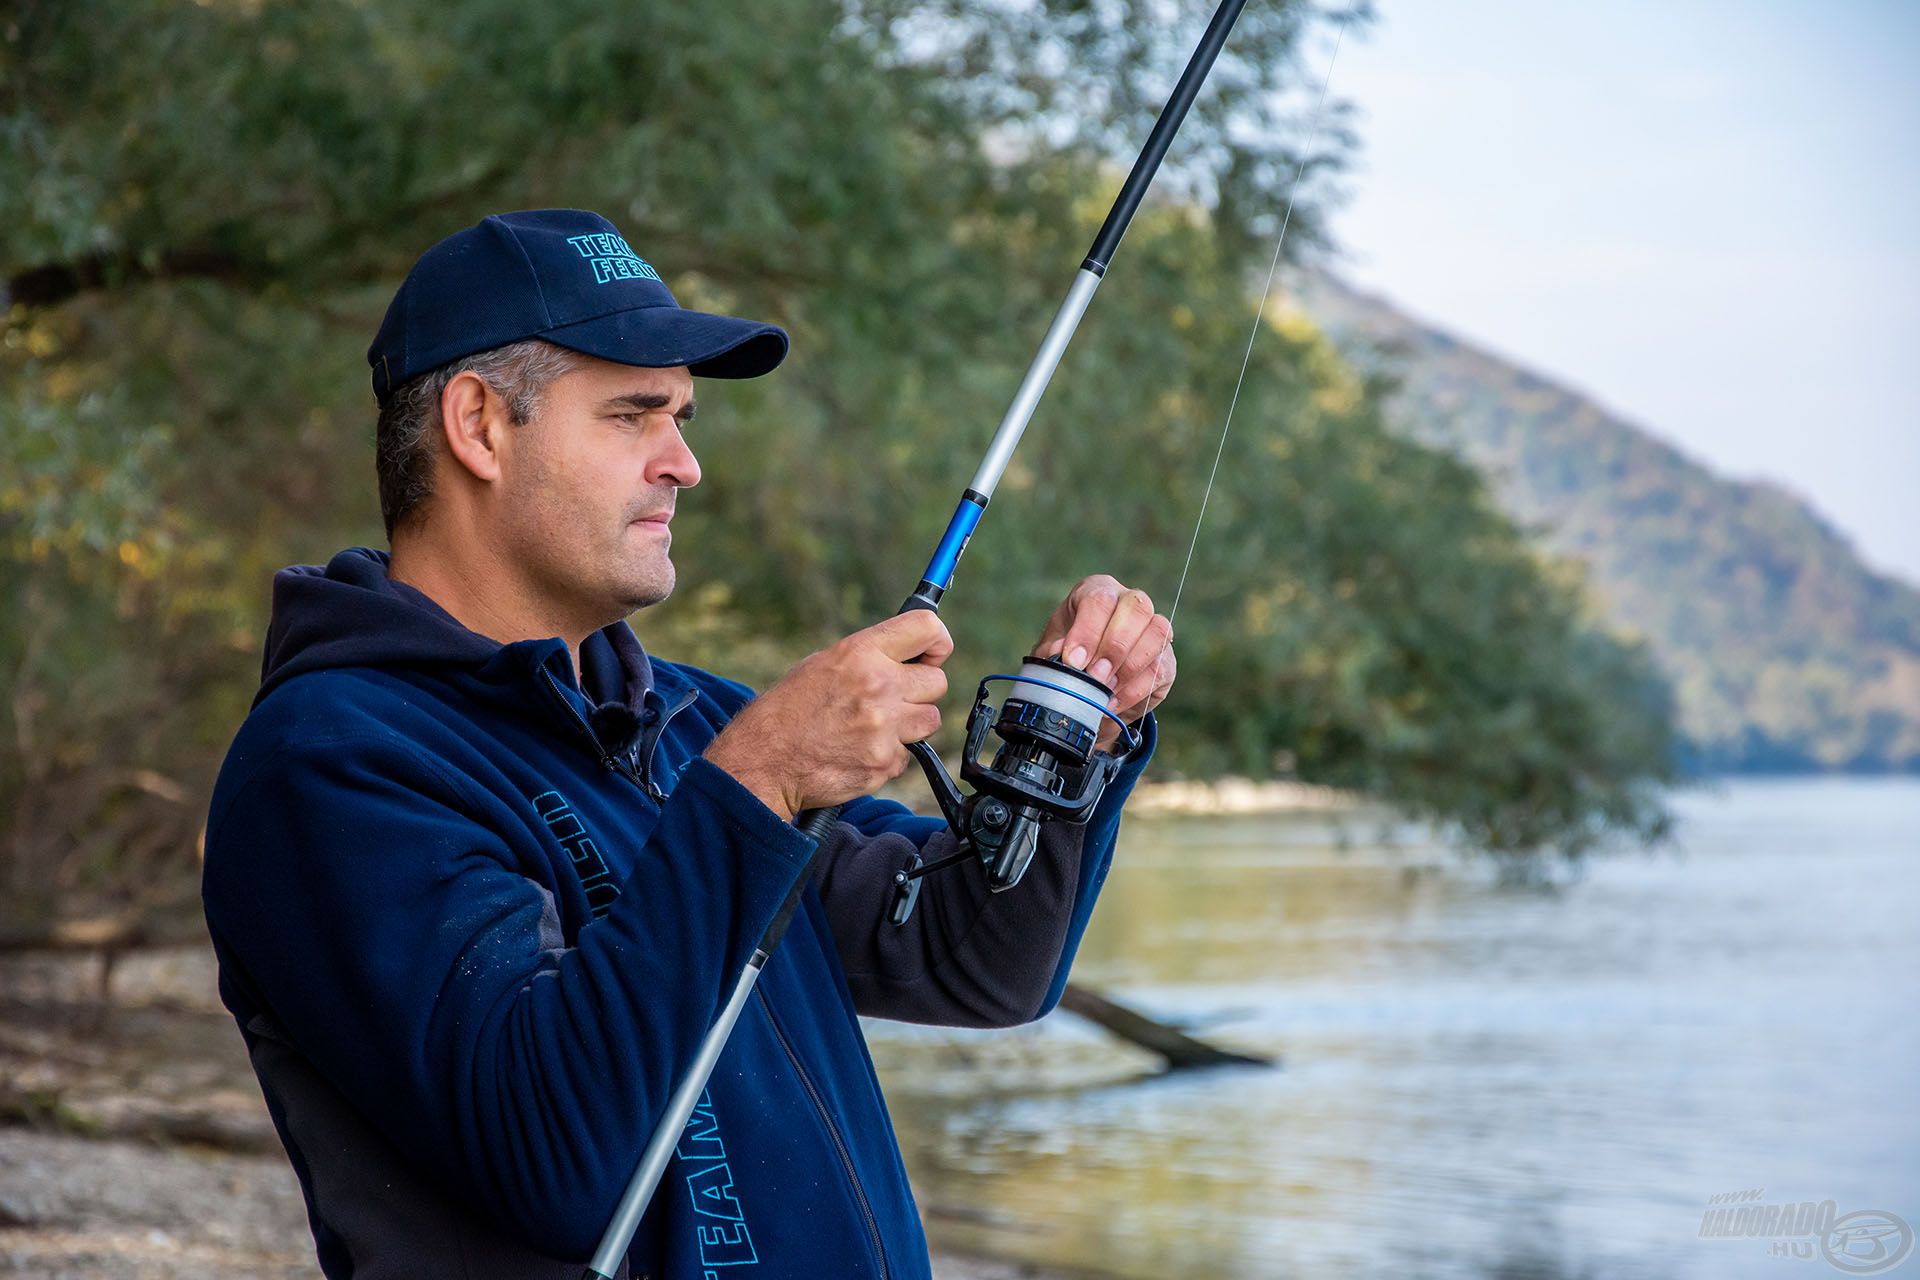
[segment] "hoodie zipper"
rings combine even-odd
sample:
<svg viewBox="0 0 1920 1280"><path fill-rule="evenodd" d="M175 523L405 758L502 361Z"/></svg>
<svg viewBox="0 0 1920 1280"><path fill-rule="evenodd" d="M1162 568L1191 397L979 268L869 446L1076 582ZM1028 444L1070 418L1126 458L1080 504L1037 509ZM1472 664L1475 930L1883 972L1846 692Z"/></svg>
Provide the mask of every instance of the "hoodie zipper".
<svg viewBox="0 0 1920 1280"><path fill-rule="evenodd" d="M664 710L656 723L647 726L640 741L644 744L644 756L638 744L629 751L629 759L634 762L650 793L657 802L663 802L666 794L654 783L653 758L670 720L697 701L699 696L697 688L685 691L678 701Z"/></svg>
<svg viewBox="0 0 1920 1280"><path fill-rule="evenodd" d="M777 1040L794 1069L831 1140L862 1215L879 1269L878 1280L887 1280L889 1272L876 1217L856 1171L849 1148L817 1088L775 1016L763 988L755 991ZM668 721L698 700L698 690L689 690L662 713L659 721L647 730L645 760L641 762L639 746L632 747L623 758L605 750L587 719L567 697L550 670L542 670L547 686L591 744L601 763L642 787L656 802L665 800L665 795L652 780L652 759Z"/></svg>
<svg viewBox="0 0 1920 1280"><path fill-rule="evenodd" d="M862 1214L879 1268L879 1280L886 1280L889 1273L876 1217L856 1172L848 1145L774 1013L763 988L756 987L755 993L763 1007L776 1039L784 1051L804 1087L832 1141Z"/></svg>
<svg viewBox="0 0 1920 1280"><path fill-rule="evenodd" d="M698 690L687 690L678 702L668 707L644 736L647 740L646 759L640 760L638 746L631 748L624 756L608 751L601 743L588 720L565 694L551 670L542 668L542 674L551 693L584 735L603 766L618 773L638 786L656 803L664 803L667 794L653 781L652 764L654 752L670 720L698 700Z"/></svg>
<svg viewBox="0 0 1920 1280"><path fill-rule="evenodd" d="M619 772L638 784L645 786L637 771L630 766L623 768L623 759L609 751L603 746L586 718L565 694L552 672L543 669L542 673L549 689L592 746L594 753L604 767Z"/></svg>

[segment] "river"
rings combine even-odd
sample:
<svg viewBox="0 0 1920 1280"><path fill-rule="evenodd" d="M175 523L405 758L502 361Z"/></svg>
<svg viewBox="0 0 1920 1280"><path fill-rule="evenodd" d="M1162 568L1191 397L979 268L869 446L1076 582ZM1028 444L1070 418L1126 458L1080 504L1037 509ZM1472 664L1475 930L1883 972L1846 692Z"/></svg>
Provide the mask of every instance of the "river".
<svg viewBox="0 0 1920 1280"><path fill-rule="evenodd" d="M1679 794L1676 845L1593 860L1580 879L1554 890L1511 887L1415 830L1323 815L1132 820L1074 976L1159 1016L1191 1022L1214 1040L1282 1057L1280 1071L1243 1068L1151 1077L1146 1062L1065 1013L1013 1032L977 1033L871 1025L876 1055L933 1237L953 1247L1128 1280L1305 1276L1807 1278L1840 1273L1820 1257L1769 1256L1771 1239L1700 1238L1711 1198L1746 1191L1757 1204L1833 1200L1840 1214L1874 1208L1920 1223L1920 779L1737 780ZM1919 1256L1893 1274L1920 1274Z"/></svg>

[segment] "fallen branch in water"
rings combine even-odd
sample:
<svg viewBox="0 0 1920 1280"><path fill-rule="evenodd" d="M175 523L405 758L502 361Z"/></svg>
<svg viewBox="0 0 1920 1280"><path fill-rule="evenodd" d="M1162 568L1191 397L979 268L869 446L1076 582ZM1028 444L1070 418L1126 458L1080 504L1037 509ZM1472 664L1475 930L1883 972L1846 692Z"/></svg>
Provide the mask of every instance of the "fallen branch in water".
<svg viewBox="0 0 1920 1280"><path fill-rule="evenodd" d="M1162 1057L1170 1070L1229 1065L1278 1066L1274 1059L1226 1050L1194 1038L1175 1028L1120 1005L1096 991L1069 982L1060 1002L1062 1007L1094 1023L1114 1035Z"/></svg>

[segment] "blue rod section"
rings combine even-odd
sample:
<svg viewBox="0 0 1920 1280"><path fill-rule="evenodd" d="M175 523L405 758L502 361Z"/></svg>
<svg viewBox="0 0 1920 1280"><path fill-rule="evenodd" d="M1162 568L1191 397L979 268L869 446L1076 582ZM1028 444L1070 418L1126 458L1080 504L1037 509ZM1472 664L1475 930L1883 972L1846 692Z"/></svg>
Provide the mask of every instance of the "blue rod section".
<svg viewBox="0 0 1920 1280"><path fill-rule="evenodd" d="M986 507L970 495L963 498L957 507L923 575L925 581L935 584L943 591L950 586L959 559L969 538L977 526Z"/></svg>

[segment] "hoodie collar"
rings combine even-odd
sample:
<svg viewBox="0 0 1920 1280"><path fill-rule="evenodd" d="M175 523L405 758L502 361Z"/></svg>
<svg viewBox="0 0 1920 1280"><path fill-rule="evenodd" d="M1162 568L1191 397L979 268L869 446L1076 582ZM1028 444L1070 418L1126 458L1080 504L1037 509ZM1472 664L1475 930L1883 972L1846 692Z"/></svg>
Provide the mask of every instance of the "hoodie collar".
<svg viewBox="0 0 1920 1280"><path fill-rule="evenodd" d="M427 594L388 577L389 554L372 548L356 547L338 552L326 566L295 565L275 575L258 702L289 679L306 672L338 667L466 668L482 679L519 679L546 665L565 686L578 688L565 642L557 637L503 644L466 628ZM582 693L590 705L619 704L640 715L656 680L654 666L624 619L589 635L581 648Z"/></svg>

